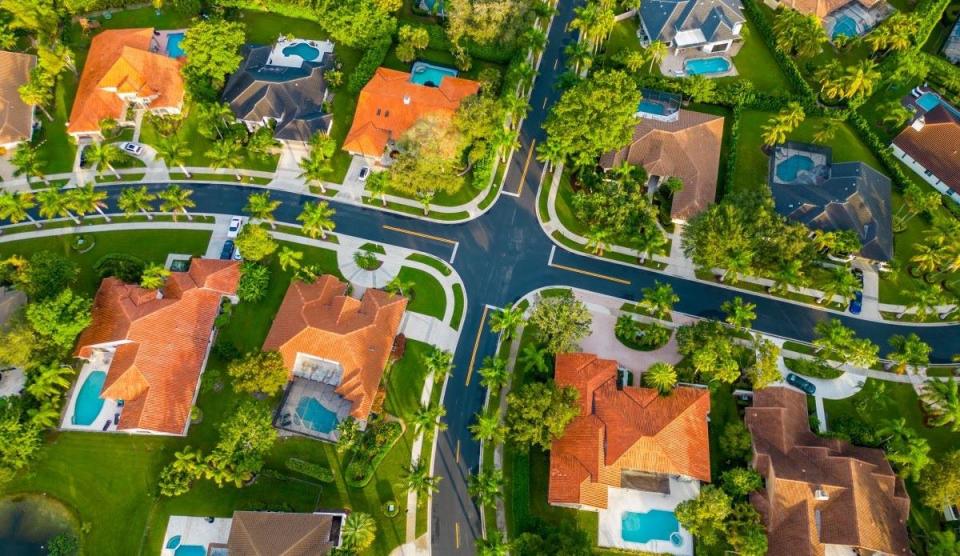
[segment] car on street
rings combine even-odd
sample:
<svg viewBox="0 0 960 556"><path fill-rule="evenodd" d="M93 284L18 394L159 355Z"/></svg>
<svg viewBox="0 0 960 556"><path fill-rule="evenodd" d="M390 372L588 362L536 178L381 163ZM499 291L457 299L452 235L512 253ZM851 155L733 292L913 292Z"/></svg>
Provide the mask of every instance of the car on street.
<svg viewBox="0 0 960 556"><path fill-rule="evenodd" d="M233 217L231 220L228 228L227 237L232 239L237 237L241 228L243 224L243 219L240 217Z"/></svg>
<svg viewBox="0 0 960 556"><path fill-rule="evenodd" d="M143 146L133 142L125 142L120 145L120 149L124 152L130 155L135 157L139 157L143 154L144 150Z"/></svg>
<svg viewBox="0 0 960 556"><path fill-rule="evenodd" d="M787 383L801 390L809 395L814 395L816 391L816 386L809 381L793 373L788 373L786 379Z"/></svg>
<svg viewBox="0 0 960 556"><path fill-rule="evenodd" d="M853 314L860 314L862 309L862 291L859 290L854 293L853 299L850 302L848 309Z"/></svg>
<svg viewBox="0 0 960 556"><path fill-rule="evenodd" d="M232 256L235 249L235 243L231 240L227 240L224 244L220 255L220 259L225 260L230 260Z"/></svg>
<svg viewBox="0 0 960 556"><path fill-rule="evenodd" d="M366 181L370 174L370 168L366 166L365 166L360 169L358 176L358 181L362 182Z"/></svg>

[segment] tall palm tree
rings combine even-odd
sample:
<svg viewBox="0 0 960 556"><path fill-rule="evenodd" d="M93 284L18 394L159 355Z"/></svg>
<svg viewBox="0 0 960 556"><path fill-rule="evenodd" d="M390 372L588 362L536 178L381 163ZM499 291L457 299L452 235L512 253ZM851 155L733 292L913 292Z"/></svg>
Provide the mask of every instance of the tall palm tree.
<svg viewBox="0 0 960 556"><path fill-rule="evenodd" d="M519 139L518 130L501 127L498 128L490 139L490 144L497 152L501 162L506 162L507 157L512 150L519 148L520 144Z"/></svg>
<svg viewBox="0 0 960 556"><path fill-rule="evenodd" d="M436 194L436 191L422 191L416 195L421 204L425 215L429 215L431 204Z"/></svg>
<svg viewBox="0 0 960 556"><path fill-rule="evenodd" d="M568 59L574 63L574 68L576 72L589 69L592 64L593 56L592 49L584 42L579 41L570 43L564 50L564 53Z"/></svg>
<svg viewBox="0 0 960 556"><path fill-rule="evenodd" d="M524 323L523 315L525 310L512 304L507 304L491 316L490 327L491 331L495 333L501 333L505 341L511 339L517 327Z"/></svg>
<svg viewBox="0 0 960 556"><path fill-rule="evenodd" d="M916 290L909 292L910 303L909 307L914 309L916 315L923 320L939 312L938 306L947 304L948 300L940 284L926 284L926 282L922 282L923 286Z"/></svg>
<svg viewBox="0 0 960 556"><path fill-rule="evenodd" d="M284 272L291 268L295 272L301 268L304 255L302 251L292 249L286 246L283 246L280 251L278 257L278 261L281 268Z"/></svg>
<svg viewBox="0 0 960 556"><path fill-rule="evenodd" d="M661 362L656 362L645 371L642 376L645 385L656 389L662 394L668 394L676 386L678 379L677 373L672 364Z"/></svg>
<svg viewBox="0 0 960 556"><path fill-rule="evenodd" d="M320 202L306 202L302 211L296 219L302 223L302 230L310 237L315 239L319 234L322 239L326 239L328 231L334 231L336 223L333 219L336 213L325 200Z"/></svg>
<svg viewBox="0 0 960 556"><path fill-rule="evenodd" d="M492 391L497 391L505 385L509 377L509 372L507 368L506 360L500 357L486 356L483 361L481 367L478 371L481 377L481 385Z"/></svg>
<svg viewBox="0 0 960 556"><path fill-rule="evenodd" d="M243 210L252 217L260 220L268 222L272 229L276 229L276 226L273 214L282 204L280 200L271 200L269 191L262 191L264 192L252 194L248 197L248 202Z"/></svg>
<svg viewBox="0 0 960 556"><path fill-rule="evenodd" d="M724 302L721 307L726 316L725 321L735 327L743 329L749 327L756 318L756 305L752 303L744 301L741 297L737 296L732 300Z"/></svg>
<svg viewBox="0 0 960 556"><path fill-rule="evenodd" d="M373 172L366 181L365 190L375 197L379 197L383 206L387 207L387 201L386 197L389 185L389 174L386 172Z"/></svg>
<svg viewBox="0 0 960 556"><path fill-rule="evenodd" d="M42 226L30 215L29 211L36 206L34 195L29 192L12 193L8 191L2 191L0 194L0 219L6 219L14 225L24 220L28 220L33 223L38 229Z"/></svg>
<svg viewBox="0 0 960 556"><path fill-rule="evenodd" d="M659 40L654 40L646 47L645 52L650 64L650 71L653 70L654 65L659 65L667 55L669 51L667 44Z"/></svg>
<svg viewBox="0 0 960 556"><path fill-rule="evenodd" d="M774 283L770 290L776 293L786 294L791 286L800 286L805 278L802 270L803 262L794 258L790 260L782 261L779 266L774 275Z"/></svg>
<svg viewBox="0 0 960 556"><path fill-rule="evenodd" d="M135 188L126 188L120 192L117 202L118 206L127 216L139 213L144 214L148 220L152 220L153 216L149 213L153 211L152 203L156 200L157 196L149 191L146 186L142 186Z"/></svg>
<svg viewBox="0 0 960 556"><path fill-rule="evenodd" d="M526 373L532 372L544 376L548 376L552 370L549 361L550 354L547 350L532 343L528 343L521 351L517 361Z"/></svg>
<svg viewBox="0 0 960 556"><path fill-rule="evenodd" d="M482 471L469 477L468 484L468 491L471 496L475 498L477 502L481 507L494 505L496 501L502 497L502 491L505 483L503 473L501 469L495 469L488 471Z"/></svg>
<svg viewBox="0 0 960 556"><path fill-rule="evenodd" d="M351 512L344 521L341 530L341 539L343 547L355 553L361 552L371 546L376 538L377 527L374 518L368 514L361 512Z"/></svg>
<svg viewBox="0 0 960 556"><path fill-rule="evenodd" d="M299 177L305 180L308 184L313 183L320 187L321 191L325 193L326 190L324 178L329 170L330 166L328 161L314 156L312 152L310 156L305 157L300 161L299 166L302 171Z"/></svg>
<svg viewBox="0 0 960 556"><path fill-rule="evenodd" d="M530 109L529 101L524 97L517 95L509 95L502 98L503 109L510 119L510 127L514 128Z"/></svg>
<svg viewBox="0 0 960 556"><path fill-rule="evenodd" d="M418 499L418 503L424 503L427 497L438 490L438 485L441 479L439 476L431 476L428 468L419 461L408 466L402 478L404 488L409 492L417 493Z"/></svg>
<svg viewBox="0 0 960 556"><path fill-rule="evenodd" d="M763 143L767 146L771 146L785 142L788 134L791 130L785 123L779 115L775 115L767 123L761 126Z"/></svg>
<svg viewBox="0 0 960 556"><path fill-rule="evenodd" d="M674 292L672 286L668 283L662 283L655 281L654 286L650 288L644 288L642 292L643 294L641 305L655 317L661 319L668 319L675 303L679 301L679 297Z"/></svg>
<svg viewBox="0 0 960 556"><path fill-rule="evenodd" d="M118 180L121 176L112 164L119 162L125 156L115 144L100 142L94 142L87 145L84 149L84 157L96 173L101 173L106 169L111 171Z"/></svg>
<svg viewBox="0 0 960 556"><path fill-rule="evenodd" d="M822 296L816 301L819 303L825 303L833 299L834 296L838 295L846 299L850 299L859 288L860 284L856 277L845 267L839 266L831 269L828 281L824 284Z"/></svg>
<svg viewBox="0 0 960 556"><path fill-rule="evenodd" d="M28 142L22 142L17 144L11 156L10 161L14 168L13 176L24 176L29 186L31 177L36 177L45 182L45 178L43 172L44 162L39 158L38 149Z"/></svg>
<svg viewBox="0 0 960 556"><path fill-rule="evenodd" d="M906 336L900 335L896 335L890 338L889 343L895 350L888 354L888 358L893 362L892 369L897 373L902 374L906 371L908 367L924 367L929 364L929 356L932 350L930 346L921 340L914 332Z"/></svg>
<svg viewBox="0 0 960 556"><path fill-rule="evenodd" d="M437 429L442 430L446 430L447 424L441 420L446 414L446 410L444 406L439 404L433 404L426 406L422 406L417 409L411 419L411 424L413 425L415 433L426 432L431 432Z"/></svg>
<svg viewBox="0 0 960 556"><path fill-rule="evenodd" d="M784 109L780 113L784 122L790 129L794 129L804 121L806 115L802 105L796 101L790 101Z"/></svg>
<svg viewBox="0 0 960 556"><path fill-rule="evenodd" d="M428 373L432 375L435 383L440 384L452 370L453 356L451 352L434 347L424 360L424 364Z"/></svg>
<svg viewBox="0 0 960 556"><path fill-rule="evenodd" d="M476 421L468 427L474 438L479 441L501 443L506 439L506 427L500 422L499 415L495 412L491 413L478 413L476 416Z"/></svg>
<svg viewBox="0 0 960 556"><path fill-rule="evenodd" d="M548 170L552 169L563 162L565 158L565 154L563 148L558 142L547 140L537 146L537 154L539 159L545 163Z"/></svg>
<svg viewBox="0 0 960 556"><path fill-rule="evenodd" d="M106 219L107 223L111 221L110 217L105 214L103 210L107 205L106 200L108 196L106 192L102 190L96 190L92 183L85 186L80 186L70 190L67 194L74 209L78 212L81 217L92 212L96 212Z"/></svg>
<svg viewBox="0 0 960 556"><path fill-rule="evenodd" d="M209 162L209 166L214 169L229 168L236 168L242 159L242 146L238 141L227 140L214 143L212 147L205 154ZM234 173L235 177L237 181L242 181L242 176L238 173Z"/></svg>
<svg viewBox="0 0 960 556"><path fill-rule="evenodd" d="M594 227L589 230L585 236L587 240L585 246L586 249L591 250L593 254L602 256L608 245L608 241L611 235L610 231L598 227Z"/></svg>
<svg viewBox="0 0 960 556"><path fill-rule="evenodd" d="M925 410L928 416L929 423L935 426L941 426L950 425L951 431L960 432L960 383L952 379L944 381L934 380L926 382L922 398L926 403Z"/></svg>
<svg viewBox="0 0 960 556"><path fill-rule="evenodd" d="M174 184L158 194L158 196L161 202L159 207L162 212L168 212L173 214L174 221L177 221L177 214L184 214L189 220L193 219L187 209L195 207L195 203L191 198L193 191L182 189L178 184Z"/></svg>
<svg viewBox="0 0 960 556"><path fill-rule="evenodd" d="M157 154L157 158L163 161L168 165L177 165L181 170L187 179L192 175L186 170L185 163L192 153L192 151L179 135L169 135L161 138L154 147Z"/></svg>
<svg viewBox="0 0 960 556"><path fill-rule="evenodd" d="M880 80L882 76L878 70L876 62L872 60L861 60L855 64L846 68L842 81L844 89L844 98L853 98L859 96L868 97L872 94L875 84Z"/></svg>
<svg viewBox="0 0 960 556"><path fill-rule="evenodd" d="M635 237L638 253L639 251L639 262L642 264L654 253L661 251L668 243L667 239L657 226L649 225L651 226L644 226Z"/></svg>
<svg viewBox="0 0 960 556"><path fill-rule="evenodd" d="M70 198L58 189L46 189L37 193L36 198L39 205L39 213L42 218L49 219L67 217L72 219L75 223L79 225L81 221L72 213L73 209Z"/></svg>
<svg viewBox="0 0 960 556"><path fill-rule="evenodd" d="M814 141L818 143L826 143L833 139L841 128L843 124L843 120L833 117L823 119L813 137Z"/></svg>
<svg viewBox="0 0 960 556"><path fill-rule="evenodd" d="M69 388L71 383L71 379L75 372L71 367L55 363L53 364L40 366L31 372L32 379L26 390L31 396L38 400L49 400L60 396L62 392Z"/></svg>

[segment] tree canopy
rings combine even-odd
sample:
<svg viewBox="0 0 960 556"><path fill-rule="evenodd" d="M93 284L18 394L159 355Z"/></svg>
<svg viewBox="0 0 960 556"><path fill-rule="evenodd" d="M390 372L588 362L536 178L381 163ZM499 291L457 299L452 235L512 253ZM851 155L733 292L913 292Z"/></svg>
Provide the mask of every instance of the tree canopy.
<svg viewBox="0 0 960 556"><path fill-rule="evenodd" d="M554 354L570 351L575 351L578 342L589 334L592 318L586 306L573 296L572 292L566 291L561 295L545 297L541 295L538 299L529 318L529 323L535 325L538 340L549 352Z"/></svg>
<svg viewBox="0 0 960 556"><path fill-rule="evenodd" d="M563 434L566 427L579 413L577 401L579 397L577 390L571 387L559 388L552 381L547 383L533 382L522 386L508 395L508 407L506 417L510 440L523 447L538 446L547 451L555 439Z"/></svg>
<svg viewBox="0 0 960 556"><path fill-rule="evenodd" d="M243 59L239 52L245 41L244 26L240 23L213 19L199 22L187 30L181 44L186 60L182 70L188 89L196 96L206 99L214 99L218 90L223 84L226 76L235 71Z"/></svg>

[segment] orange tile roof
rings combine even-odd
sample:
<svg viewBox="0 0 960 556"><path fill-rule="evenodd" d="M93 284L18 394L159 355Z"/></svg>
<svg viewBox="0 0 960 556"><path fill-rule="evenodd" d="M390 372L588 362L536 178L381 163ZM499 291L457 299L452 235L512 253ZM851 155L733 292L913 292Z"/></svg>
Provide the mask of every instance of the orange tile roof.
<svg viewBox="0 0 960 556"><path fill-rule="evenodd" d="M478 93L480 86L478 82L461 78L449 76L443 78L438 88L409 82L412 74L382 67L377 69L373 77L360 93L352 126L343 144L343 150L372 157L381 157L389 140L396 140L419 119L428 114L442 114L451 117L465 97Z"/></svg>
<svg viewBox="0 0 960 556"><path fill-rule="evenodd" d="M607 487L621 487L621 470L628 470L666 475L681 475L704 481L710 481L709 443L707 418L710 408L709 391L700 388L678 387L670 395L661 396L654 389L617 386L617 361L600 359L592 353L559 354L556 359L555 378L557 386L574 386L580 394L581 413L552 445L548 499L551 504L575 504L607 508Z"/></svg>
<svg viewBox="0 0 960 556"><path fill-rule="evenodd" d="M813 15L822 20L828 15L841 8L855 2L868 9L876 5L881 0L782 0L782 4L788 7L808 15Z"/></svg>
<svg viewBox="0 0 960 556"><path fill-rule="evenodd" d="M960 119L947 110L942 102L932 110L924 114L924 126L918 131L911 125L906 126L894 140L893 144L897 146L956 193L960 194Z"/></svg>
<svg viewBox="0 0 960 556"><path fill-rule="evenodd" d="M290 285L263 346L264 351L279 350L287 367L292 373L298 352L339 363L343 370L342 381L335 391L352 403L351 416L360 420L367 420L407 304L406 298L392 295L380 290L368 289L361 300L346 295L347 285L331 275L324 275L311 284L295 281Z"/></svg>
<svg viewBox="0 0 960 556"><path fill-rule="evenodd" d="M184 85L180 72L181 61L150 51L154 30L150 28L105 30L93 38L77 91L68 124L68 133L86 133L99 131L100 120L107 118L122 119L125 103L117 94L133 93L142 98L155 97L149 104L149 108L176 108L182 104L184 96Z"/></svg>
<svg viewBox="0 0 960 556"><path fill-rule="evenodd" d="M30 74L37 62L36 56L14 52L0 51L0 146L30 139L32 134L34 107L26 104L22 100L19 93L19 88L29 81Z"/></svg>
<svg viewBox="0 0 960 556"><path fill-rule="evenodd" d="M101 398L126 400L117 428L121 430L148 430L170 434L184 434L222 296L235 294L240 274L238 262L194 258L188 272L171 273L159 299L155 290L147 290L112 277L103 280L94 300L91 325L79 336L77 353L78 357L89 358L94 348L103 344L125 342L116 347L101 394Z"/></svg>
<svg viewBox="0 0 960 556"><path fill-rule="evenodd" d="M906 525L910 502L902 480L896 476L881 450L858 447L837 439L821 438L810 431L806 396L802 393L784 388L772 387L754 393L753 407L748 408L745 419L753 440L754 465L767 482L765 491L754 494L751 499L763 518L767 530L770 554L789 554L799 556L824 556L832 545L858 548L866 552L899 555L910 554ZM817 489L825 495L818 499Z"/></svg>

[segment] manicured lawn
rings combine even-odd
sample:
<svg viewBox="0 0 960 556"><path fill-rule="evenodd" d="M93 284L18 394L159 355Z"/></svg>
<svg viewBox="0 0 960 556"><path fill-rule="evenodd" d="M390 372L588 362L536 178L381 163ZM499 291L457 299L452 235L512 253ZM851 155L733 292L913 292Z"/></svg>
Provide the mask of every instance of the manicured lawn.
<svg viewBox="0 0 960 556"><path fill-rule="evenodd" d="M790 92L791 88L775 59L752 22L747 20L744 26L745 37L740 52L732 59L739 75L735 77L721 78L717 81L730 81L740 79L746 79L751 81L757 90L771 93L778 92L782 94Z"/></svg>
<svg viewBox="0 0 960 556"><path fill-rule="evenodd" d="M402 267L398 275L399 281L409 281L414 282L412 297L408 303L407 310L435 317L442 320L446 306L446 296L442 285L431 275L424 271L410 267Z"/></svg>
<svg viewBox="0 0 960 556"><path fill-rule="evenodd" d="M638 21L636 17L632 17L616 23L607 40L604 47L605 53L610 59L615 59L624 52L631 51L643 51L637 34L638 28Z"/></svg>

